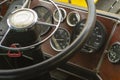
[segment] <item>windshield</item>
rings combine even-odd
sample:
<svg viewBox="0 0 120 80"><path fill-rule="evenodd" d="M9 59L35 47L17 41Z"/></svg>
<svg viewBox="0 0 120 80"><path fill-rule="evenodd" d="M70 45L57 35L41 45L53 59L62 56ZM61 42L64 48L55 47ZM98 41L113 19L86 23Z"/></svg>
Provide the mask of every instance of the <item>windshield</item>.
<svg viewBox="0 0 120 80"><path fill-rule="evenodd" d="M120 14L120 0L94 0L94 2L96 6L97 9L100 10L101 10L113 13L118 14ZM56 1L61 2L68 3L79 6L86 7L87 7L85 0L53 0Z"/></svg>

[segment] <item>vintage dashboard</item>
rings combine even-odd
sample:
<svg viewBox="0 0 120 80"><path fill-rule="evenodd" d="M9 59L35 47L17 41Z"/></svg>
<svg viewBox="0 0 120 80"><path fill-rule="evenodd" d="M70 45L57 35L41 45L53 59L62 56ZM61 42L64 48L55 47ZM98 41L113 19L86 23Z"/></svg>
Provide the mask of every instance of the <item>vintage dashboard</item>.
<svg viewBox="0 0 120 80"><path fill-rule="evenodd" d="M95 78L97 77L92 78L92 74L96 75L100 80L119 80L120 78L119 76L120 72L120 33L119 35L120 29L120 16L114 14L101 11L97 11L96 17L97 16L95 27L93 31L90 35L88 39L85 43L82 48L80 48L75 52L73 57L68 61L68 64L64 65L61 66L62 69L60 70L65 69L62 71L65 71L75 75L76 76L88 77L91 80L97 79ZM79 35L84 26L87 16L87 10L83 8L67 4L59 3L55 3L59 6L62 16L61 22L59 28L53 36L48 40L44 43L42 45L42 50L44 54L48 57L54 56L60 52L72 43L77 36L78 35ZM33 0L30 7L37 12L39 19L46 22L51 23L57 23L59 15L58 16L58 12L53 5L52 5L48 2L40 0L42 1L39 4L38 0L35 1ZM42 25L40 27L42 28L41 37L43 38L49 35L52 30L50 26L46 26ZM90 76L86 76L81 73L84 73ZM73 69L72 72L69 68L69 67ZM15 7L18 8L20 7ZM70 66L65 66L68 65Z"/></svg>

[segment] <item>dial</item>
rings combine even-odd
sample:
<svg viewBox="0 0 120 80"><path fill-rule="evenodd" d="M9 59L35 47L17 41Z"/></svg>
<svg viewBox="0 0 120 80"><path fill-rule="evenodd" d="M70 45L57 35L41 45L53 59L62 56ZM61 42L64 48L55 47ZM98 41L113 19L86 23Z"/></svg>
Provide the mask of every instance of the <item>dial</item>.
<svg viewBox="0 0 120 80"><path fill-rule="evenodd" d="M78 12L74 11L73 11L69 13L67 17L67 21L68 25L73 27L77 25L76 24L80 21L80 16Z"/></svg>
<svg viewBox="0 0 120 80"><path fill-rule="evenodd" d="M118 63L120 60L120 43L118 42L117 42L113 44L110 48L108 52L108 60L112 63Z"/></svg>
<svg viewBox="0 0 120 80"><path fill-rule="evenodd" d="M38 6L32 9L35 10L38 15L40 21L47 22L48 23L52 23L52 14L50 10L45 7L41 6ZM43 35L48 32L48 31L50 28L50 26L44 25L36 25L39 29L40 27L41 33L41 35Z"/></svg>
<svg viewBox="0 0 120 80"><path fill-rule="evenodd" d="M88 53L92 53L100 49L104 43L106 34L104 26L99 22L101 21L96 21L95 27L92 32L92 33L89 37L87 41L85 43L80 51L83 52ZM81 32L84 27L86 20L87 19L85 19L81 21L74 27L72 37L72 42L76 37L77 39L77 37Z"/></svg>
<svg viewBox="0 0 120 80"><path fill-rule="evenodd" d="M50 44L53 49L57 51L61 51L67 47L70 43L70 34L67 30L63 28L59 28L52 37L50 41Z"/></svg>
<svg viewBox="0 0 120 80"><path fill-rule="evenodd" d="M59 20L59 14L57 9L53 12L53 16L54 20L58 22ZM66 10L62 8L58 8L60 9L62 18L61 19L61 23L66 17Z"/></svg>

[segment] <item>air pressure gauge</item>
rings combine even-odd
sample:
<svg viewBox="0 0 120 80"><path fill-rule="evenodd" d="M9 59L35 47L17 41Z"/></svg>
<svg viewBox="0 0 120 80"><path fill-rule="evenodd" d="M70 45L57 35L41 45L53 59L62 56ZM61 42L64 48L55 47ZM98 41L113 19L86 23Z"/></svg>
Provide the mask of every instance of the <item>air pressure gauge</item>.
<svg viewBox="0 0 120 80"><path fill-rule="evenodd" d="M110 48L108 52L108 60L112 63L118 63L120 60L120 43L118 42L117 42L113 44Z"/></svg>

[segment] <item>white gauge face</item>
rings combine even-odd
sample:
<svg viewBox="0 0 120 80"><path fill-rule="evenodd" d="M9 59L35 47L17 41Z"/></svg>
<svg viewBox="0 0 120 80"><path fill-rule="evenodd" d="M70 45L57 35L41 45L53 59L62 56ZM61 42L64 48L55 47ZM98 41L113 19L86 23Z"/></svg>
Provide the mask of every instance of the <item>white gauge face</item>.
<svg viewBox="0 0 120 80"><path fill-rule="evenodd" d="M76 26L76 25L80 20L80 16L78 12L72 11L74 12L70 12L67 17L67 24L72 27Z"/></svg>
<svg viewBox="0 0 120 80"><path fill-rule="evenodd" d="M109 50L108 55L108 60L112 63L118 63L120 60L120 43L118 42L117 42L113 44Z"/></svg>
<svg viewBox="0 0 120 80"><path fill-rule="evenodd" d="M53 12L53 17L56 22L60 21L59 20L59 13L57 9ZM66 10L62 8L60 8L61 16L62 14L61 22L63 22L63 21L66 17L67 13L66 15Z"/></svg>
<svg viewBox="0 0 120 80"><path fill-rule="evenodd" d="M69 47L70 41L70 34L66 29L60 28L59 28L51 38L50 43L51 47L55 50L57 51L61 51L67 47L68 45Z"/></svg>

